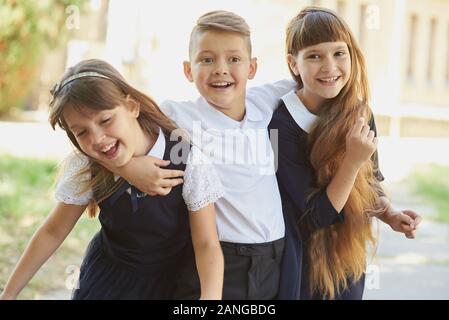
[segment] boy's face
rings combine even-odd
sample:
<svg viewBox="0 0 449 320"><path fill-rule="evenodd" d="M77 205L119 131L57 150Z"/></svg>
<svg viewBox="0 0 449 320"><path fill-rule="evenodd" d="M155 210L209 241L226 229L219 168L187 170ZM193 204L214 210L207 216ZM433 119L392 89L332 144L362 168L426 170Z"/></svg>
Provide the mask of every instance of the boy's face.
<svg viewBox="0 0 449 320"><path fill-rule="evenodd" d="M195 42L190 56L191 62L184 61L184 71L187 78L190 82L194 82L200 94L212 105L220 111L232 117L240 112L244 112L245 102L245 93L247 80L254 77L257 67L256 58L250 58L249 51L245 39L241 35L231 32L207 31L196 36Z"/></svg>

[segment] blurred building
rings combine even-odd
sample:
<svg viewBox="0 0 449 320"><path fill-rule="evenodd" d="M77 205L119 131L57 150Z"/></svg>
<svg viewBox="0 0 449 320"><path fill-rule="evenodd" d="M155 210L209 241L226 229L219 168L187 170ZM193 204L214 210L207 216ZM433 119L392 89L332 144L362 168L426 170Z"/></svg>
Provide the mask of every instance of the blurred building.
<svg viewBox="0 0 449 320"><path fill-rule="evenodd" d="M285 28L290 18L306 5L317 5L335 10L348 22L365 55L372 94L372 104L381 134L396 137L449 137L449 0L272 0L245 0L222 2L216 0L208 1L183 1L167 0L163 2L138 0L123 1L115 0L92 0L87 12L81 16L79 26L74 32L66 48L48 54L42 65L42 72L31 100L45 108L48 101L48 89L61 75L65 68L83 59L95 57L105 59L118 68L132 84L144 91L149 92L159 101L166 99L187 99L197 95L194 86L186 81L182 73L182 60L187 59L188 37L197 17L210 10L223 9L233 11L243 16L251 26L254 54L258 57L259 69L255 80L249 83L254 85L289 77L284 55Z"/></svg>

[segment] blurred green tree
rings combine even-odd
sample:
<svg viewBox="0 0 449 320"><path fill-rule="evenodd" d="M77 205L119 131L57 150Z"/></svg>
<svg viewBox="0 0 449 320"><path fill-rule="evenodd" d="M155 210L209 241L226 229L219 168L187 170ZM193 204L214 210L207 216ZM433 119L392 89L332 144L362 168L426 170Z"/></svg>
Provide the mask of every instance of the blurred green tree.
<svg viewBox="0 0 449 320"><path fill-rule="evenodd" d="M88 0L41 0L37 1L27 0L0 0L0 115L7 113L11 108L23 106L24 100L28 94L38 69L38 65L42 56L43 48L48 47L53 48L66 42L70 31L66 24L74 7L81 12Z"/></svg>

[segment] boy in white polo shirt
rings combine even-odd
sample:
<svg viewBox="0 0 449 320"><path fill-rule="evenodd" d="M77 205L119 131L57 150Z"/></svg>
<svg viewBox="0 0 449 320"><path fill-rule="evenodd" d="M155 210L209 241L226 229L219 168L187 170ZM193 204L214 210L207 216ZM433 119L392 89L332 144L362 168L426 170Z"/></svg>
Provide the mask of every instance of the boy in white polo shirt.
<svg viewBox="0 0 449 320"><path fill-rule="evenodd" d="M210 158L214 164L225 190L225 196L216 203L218 233L222 246L225 262L223 299L274 299L277 295L285 229L280 196L274 168L274 157L267 130L274 108L282 95L294 87L290 81L254 88L246 91L247 80L254 77L257 67L256 58L251 58L251 45L249 28L244 19L231 12L214 11L205 14L199 18L191 34L189 46L189 61L184 61L184 72L189 82L194 82L201 96L195 101L180 102L170 101L162 102L161 110L182 128L189 132L193 140ZM188 292L195 292L195 287L199 287L199 282L193 276L186 279L184 288L180 288L180 297L191 297Z"/></svg>
<svg viewBox="0 0 449 320"><path fill-rule="evenodd" d="M244 19L234 13L223 11L214 11L205 14L199 18L191 34L189 46L189 61L184 62L184 72L189 82L194 82L201 96L195 101L176 102L172 101L164 101L161 106L162 111L180 127L188 131L193 143L202 149L209 157L214 164L225 190L225 196L216 202L216 217L218 233L225 260L223 299L275 299L278 293L281 257L283 253L285 229L280 196L274 168L274 157L269 138L267 128L280 97L294 88L294 81L283 81L246 90L247 80L254 77L257 67L256 58L251 58L251 45L249 28ZM184 273L176 296L186 299L199 297L199 283L194 261L190 261L192 271Z"/></svg>

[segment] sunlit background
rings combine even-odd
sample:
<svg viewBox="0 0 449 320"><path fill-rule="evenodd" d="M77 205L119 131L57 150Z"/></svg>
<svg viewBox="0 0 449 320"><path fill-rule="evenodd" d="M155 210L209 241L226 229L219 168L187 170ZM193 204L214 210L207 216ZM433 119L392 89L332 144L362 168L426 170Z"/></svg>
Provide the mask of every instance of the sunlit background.
<svg viewBox="0 0 449 320"><path fill-rule="evenodd" d="M40 1L0 0L0 280L1 288L32 233L43 220L54 203L51 192L55 164L71 150L68 140L60 130L53 132L47 122L49 90L67 68L86 58L98 58L106 60L119 69L131 84L154 97L159 102L168 99L183 100L196 98L196 88L183 77L182 62L188 58L188 38L197 18L207 11L221 9L233 11L246 19L252 31L253 54L258 58L259 67L255 79L248 83L252 86L290 77L286 64L284 50L285 28L289 20L304 6L313 4L335 10L348 22L366 57L372 97L371 102L381 138L379 148L381 170L386 177L385 185L397 208L414 208L425 218L416 240L408 240L380 223L380 240L376 258L371 261L365 299L449 299L449 0L304 0L156 1L134 0L48 0ZM83 219L61 249L23 292L22 298L66 299L70 296L71 266L78 266L91 235L99 228L97 221Z"/></svg>

